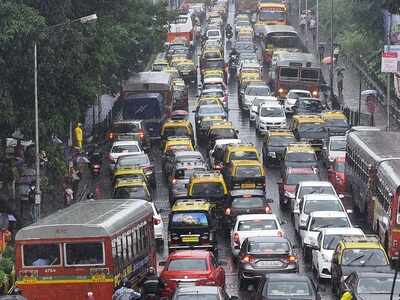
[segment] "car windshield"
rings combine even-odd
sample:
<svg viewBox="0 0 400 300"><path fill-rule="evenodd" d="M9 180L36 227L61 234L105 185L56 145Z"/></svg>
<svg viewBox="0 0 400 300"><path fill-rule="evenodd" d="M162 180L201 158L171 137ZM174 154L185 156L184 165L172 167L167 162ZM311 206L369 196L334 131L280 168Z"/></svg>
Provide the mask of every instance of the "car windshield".
<svg viewBox="0 0 400 300"><path fill-rule="evenodd" d="M210 131L210 138L215 139L232 139L236 138L236 131L232 128L215 128Z"/></svg>
<svg viewBox="0 0 400 300"><path fill-rule="evenodd" d="M329 185L330 186L305 186L301 187L298 198L302 198L304 195L311 194L323 194L336 195L336 193L333 187Z"/></svg>
<svg viewBox="0 0 400 300"><path fill-rule="evenodd" d="M286 161L291 162L312 162L316 161L316 158L315 153L311 152L288 152L286 156Z"/></svg>
<svg viewBox="0 0 400 300"><path fill-rule="evenodd" d="M264 107L261 109L260 116L263 117L285 117L284 110L283 111L282 107Z"/></svg>
<svg viewBox="0 0 400 300"><path fill-rule="evenodd" d="M343 253L342 260L342 265L349 266L383 266L388 264L386 256L382 249L345 249Z"/></svg>
<svg viewBox="0 0 400 300"><path fill-rule="evenodd" d="M269 141L269 145L273 147L286 147L290 144L294 143L295 142L295 138L291 136L279 137L280 136L271 137Z"/></svg>
<svg viewBox="0 0 400 300"><path fill-rule="evenodd" d="M207 263L206 259L195 259L187 258L185 259L175 259L170 261L167 267L168 272L169 271L207 271Z"/></svg>
<svg viewBox="0 0 400 300"><path fill-rule="evenodd" d="M177 179L190 179L191 176L195 173L207 171L206 170L205 168L197 168L189 167L189 166L184 169L179 169L175 171L175 175L174 178Z"/></svg>
<svg viewBox="0 0 400 300"><path fill-rule="evenodd" d="M330 146L329 146L331 151L346 151L346 140L331 140L330 142Z"/></svg>
<svg viewBox="0 0 400 300"><path fill-rule="evenodd" d="M231 157L230 155L230 160L258 160L257 153L256 151L236 151L232 152Z"/></svg>
<svg viewBox="0 0 400 300"><path fill-rule="evenodd" d="M195 197L195 196L202 197L220 197L224 196L225 193L223 184L219 182L207 182L205 183L197 183L193 184L192 191L192 196Z"/></svg>
<svg viewBox="0 0 400 300"><path fill-rule="evenodd" d="M195 226L200 227L207 227L209 224L207 214L202 212L180 212L178 213L173 213L172 215L171 222L171 226L174 227L191 227Z"/></svg>
<svg viewBox="0 0 400 300"><path fill-rule="evenodd" d="M198 113L202 115L213 114L223 114L224 112L223 108L221 106L217 105L203 105L199 107Z"/></svg>
<svg viewBox="0 0 400 300"><path fill-rule="evenodd" d="M304 281L293 281L287 282L272 281L267 284L266 292L267 296L274 297L279 297L279 299L286 299L289 297L297 297L295 298L300 297L311 296L312 294L310 287L308 283ZM285 296L286 298L280 298Z"/></svg>
<svg viewBox="0 0 400 300"><path fill-rule="evenodd" d="M319 179L319 178L318 174L312 173L308 174L288 174L286 180L286 184L289 185L295 185L302 181L318 181Z"/></svg>
<svg viewBox="0 0 400 300"><path fill-rule="evenodd" d="M146 154L144 155L124 156L119 158L117 162L117 167L137 166L141 166L145 165L150 164L150 162L148 157Z"/></svg>
<svg viewBox="0 0 400 300"><path fill-rule="evenodd" d="M176 162L195 162L204 161L204 160L201 154L196 154L196 152L194 152L194 155L176 155Z"/></svg>
<svg viewBox="0 0 400 300"><path fill-rule="evenodd" d="M178 295L173 299L178 300L219 300L221 299L217 293L215 294L206 294L200 293L202 294L197 294L196 291L193 291L193 294Z"/></svg>
<svg viewBox="0 0 400 300"><path fill-rule="evenodd" d="M254 241L250 241L248 245L248 252L252 254L263 254L284 253L288 253L290 249L290 248L287 242L266 242Z"/></svg>
<svg viewBox="0 0 400 300"><path fill-rule="evenodd" d="M262 176L260 167L258 166L239 166L241 167L237 167L235 176L238 177L257 177Z"/></svg>
<svg viewBox="0 0 400 300"><path fill-rule="evenodd" d="M112 153L126 153L135 152L139 152L139 147L136 145L116 145L112 147L111 152Z"/></svg>
<svg viewBox="0 0 400 300"><path fill-rule="evenodd" d="M320 101L319 100L307 99L301 98L303 99L299 99L296 103L297 108L298 106L299 111L305 111L313 113L321 113L323 109L323 107Z"/></svg>
<svg viewBox="0 0 400 300"><path fill-rule="evenodd" d="M312 231L318 231L318 230L323 228L340 227L346 228L351 226L347 218L345 217L313 217L310 224L309 230Z"/></svg>
<svg viewBox="0 0 400 300"><path fill-rule="evenodd" d="M303 212L306 214L310 214L311 212L318 211L343 211L343 209L341 205L340 200L307 200L305 204Z"/></svg>
<svg viewBox="0 0 400 300"><path fill-rule="evenodd" d="M287 97L288 98L292 99L305 98L311 97L311 94L307 92L290 92Z"/></svg>
<svg viewBox="0 0 400 300"><path fill-rule="evenodd" d="M188 136L190 135L187 128L185 127L167 127L169 128L165 128L164 131L163 135L164 137L175 136Z"/></svg>
<svg viewBox="0 0 400 300"><path fill-rule="evenodd" d="M329 120L325 120L325 126L327 127L331 127L348 128L349 126L347 120L343 119L327 119Z"/></svg>
<svg viewBox="0 0 400 300"><path fill-rule="evenodd" d="M324 132L325 130L325 129L322 123L301 123L303 124L299 124L298 128L298 132L300 133L309 132Z"/></svg>
<svg viewBox="0 0 400 300"><path fill-rule="evenodd" d="M119 133L137 133L141 131L139 124L131 123L114 123L112 127L112 132Z"/></svg>
<svg viewBox="0 0 400 300"><path fill-rule="evenodd" d="M239 20L236 22L236 26L239 27L251 27L251 25L249 21L245 20Z"/></svg>
<svg viewBox="0 0 400 300"><path fill-rule="evenodd" d="M280 11L276 10L272 11L268 11L262 10L264 11L260 11L258 15L260 21L280 21L285 20L286 16L284 11Z"/></svg>
<svg viewBox="0 0 400 300"><path fill-rule="evenodd" d="M119 199L149 199L149 195L147 191L144 186L131 186L127 187L121 187L117 188L114 194L114 198Z"/></svg>
<svg viewBox="0 0 400 300"><path fill-rule="evenodd" d="M203 89L201 97L202 96L212 96L219 97L219 98L224 96L224 92L221 90L206 90L204 91Z"/></svg>
<svg viewBox="0 0 400 300"><path fill-rule="evenodd" d="M238 198L234 198L232 202L232 208L244 209L249 208L257 208L264 207L264 198L258 197L242 197Z"/></svg>
<svg viewBox="0 0 400 300"><path fill-rule="evenodd" d="M246 89L246 94L252 96L269 96L271 92L269 87L267 86L251 86Z"/></svg>
<svg viewBox="0 0 400 300"><path fill-rule="evenodd" d="M238 227L238 231L250 231L269 230L277 230L278 228L276 221L273 219L259 219L257 220L247 220L239 221Z"/></svg>
<svg viewBox="0 0 400 300"><path fill-rule="evenodd" d="M361 277L358 282L357 291L358 294L391 294L391 290L393 285L393 277ZM395 284L394 295L400 295L400 279L397 279Z"/></svg>

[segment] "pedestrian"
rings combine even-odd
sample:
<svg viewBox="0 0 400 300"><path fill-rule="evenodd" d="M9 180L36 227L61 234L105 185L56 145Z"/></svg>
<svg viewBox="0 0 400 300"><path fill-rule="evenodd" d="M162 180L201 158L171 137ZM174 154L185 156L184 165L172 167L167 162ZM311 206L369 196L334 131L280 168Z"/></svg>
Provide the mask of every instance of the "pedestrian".
<svg viewBox="0 0 400 300"><path fill-rule="evenodd" d="M74 199L74 194L73 190L69 187L70 186L64 185L64 207L70 206L72 203Z"/></svg>
<svg viewBox="0 0 400 300"><path fill-rule="evenodd" d="M77 124L77 125L74 130L75 140L75 147L79 149L79 151L82 151L83 147L83 132L82 125L79 121Z"/></svg>
<svg viewBox="0 0 400 300"><path fill-rule="evenodd" d="M310 20L310 24L309 26L312 36L313 40L313 44L315 44L316 40L317 27L317 23L315 18L314 17L313 15Z"/></svg>
<svg viewBox="0 0 400 300"><path fill-rule="evenodd" d="M123 296L132 296L128 298L131 300L140 299L142 294L138 293L131 288L130 287L130 283L128 279L126 278L125 277L122 281L122 286L113 293L112 300L128 299Z"/></svg>
<svg viewBox="0 0 400 300"><path fill-rule="evenodd" d="M335 46L334 51L333 49L333 53L334 63L336 64L340 63L339 62L340 49L339 46Z"/></svg>
<svg viewBox="0 0 400 300"><path fill-rule="evenodd" d="M338 91L339 99L343 99L343 83L344 77L343 70L339 70L337 73L337 87Z"/></svg>
<svg viewBox="0 0 400 300"><path fill-rule="evenodd" d="M305 13L304 12L300 15L300 19L299 23L302 34L303 33L305 32L305 28L307 23L307 17Z"/></svg>

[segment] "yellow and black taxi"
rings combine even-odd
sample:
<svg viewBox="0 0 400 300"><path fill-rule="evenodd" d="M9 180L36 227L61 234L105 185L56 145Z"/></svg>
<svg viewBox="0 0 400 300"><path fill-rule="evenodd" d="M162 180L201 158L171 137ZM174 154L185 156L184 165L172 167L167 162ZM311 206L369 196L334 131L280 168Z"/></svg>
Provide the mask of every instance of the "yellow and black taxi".
<svg viewBox="0 0 400 300"><path fill-rule="evenodd" d="M306 143L297 143L293 144L289 144L286 148L283 155L283 159L281 162L281 174L284 178L286 173L287 168L314 168L318 169L318 162L316 153L314 148L310 144Z"/></svg>
<svg viewBox="0 0 400 300"><path fill-rule="evenodd" d="M143 199L148 201L152 201L152 198L149 189L148 189L146 181L141 179L120 179L116 181L114 188L113 195L113 199Z"/></svg>
<svg viewBox="0 0 400 300"><path fill-rule="evenodd" d="M263 161L266 166L270 163L279 163L283 159L283 155L285 150L288 145L297 142L291 130L285 129L279 129L275 130L270 130L266 133L265 138L263 142L262 151Z"/></svg>
<svg viewBox="0 0 400 300"><path fill-rule="evenodd" d="M208 148L209 150L213 148L214 148L216 140L221 139L238 139L238 130L235 129L231 121L224 121L222 122L217 122L212 124L209 128L207 133L208 139Z"/></svg>
<svg viewBox="0 0 400 300"><path fill-rule="evenodd" d="M115 186L116 182L119 180L121 180L136 179L145 181L149 188L149 183L147 178L142 167L136 166L130 166L128 167L123 167L115 168L114 171L112 181L112 185Z"/></svg>
<svg viewBox="0 0 400 300"><path fill-rule="evenodd" d="M265 174L263 166L259 161L255 160L232 160L224 169L225 180L230 190L241 189L257 189L265 191Z"/></svg>
<svg viewBox="0 0 400 300"><path fill-rule="evenodd" d="M165 58L158 58L153 62L152 67L152 71L155 72L160 72L169 67L169 63L167 59Z"/></svg>
<svg viewBox="0 0 400 300"><path fill-rule="evenodd" d="M228 200L224 210L225 215L223 220L225 229L228 231L231 229L238 215L247 214L272 214L272 209L271 204L273 203L273 199L266 199L265 194L262 190L240 189L230 191Z"/></svg>
<svg viewBox="0 0 400 300"><path fill-rule="evenodd" d="M207 84L225 84L225 75L223 70L215 69L205 69L203 73L202 81L204 85Z"/></svg>
<svg viewBox="0 0 400 300"><path fill-rule="evenodd" d="M218 96L200 96L198 99L197 105L199 106L204 105L223 105Z"/></svg>
<svg viewBox="0 0 400 300"><path fill-rule="evenodd" d="M253 82L261 82L261 74L259 71L253 70L248 70L244 71L243 69L243 71L239 73L238 96L239 94L239 103L242 103L243 98L245 93L245 89L246 89L248 83Z"/></svg>
<svg viewBox="0 0 400 300"><path fill-rule="evenodd" d="M192 175L189 181L188 186L188 190L187 194L189 198L200 198L209 200L216 205L219 210L222 210L227 198L228 194L228 189L222 174L217 171L209 171L205 172L197 172Z"/></svg>
<svg viewBox="0 0 400 300"><path fill-rule="evenodd" d="M175 202L171 209L168 226L168 248L170 253L176 250L193 249L204 249L209 250L217 254L217 244L216 227L214 205L207 200L199 199L180 199Z"/></svg>
<svg viewBox="0 0 400 300"><path fill-rule="evenodd" d="M168 138L173 137L189 137L193 145L195 144L194 137L194 133L192 125L190 121L185 119L181 119L177 120L173 119L167 119L163 125L160 132L162 149L163 148L164 148Z"/></svg>
<svg viewBox="0 0 400 300"><path fill-rule="evenodd" d="M196 135L198 140L207 137L207 133L211 125L225 121L225 117L221 116L217 115L219 116L206 116L202 118L198 124L196 124Z"/></svg>
<svg viewBox="0 0 400 300"><path fill-rule="evenodd" d="M338 243L333 253L331 267L332 289L338 293L341 281L345 279L354 271L362 271L366 272L371 271L390 272L391 268L390 262L384 248L376 236L367 235L366 237L354 237L356 236L343 237Z"/></svg>
<svg viewBox="0 0 400 300"><path fill-rule="evenodd" d="M190 59L185 58L181 58L175 60L171 62L171 65L175 67L179 72L181 76L184 80L186 82L191 82L196 80L197 76L197 71L195 66L192 60Z"/></svg>
<svg viewBox="0 0 400 300"><path fill-rule="evenodd" d="M296 115L292 117L291 125L291 129L297 141L302 142L306 142L312 145L316 151L321 151L327 137L327 132L325 128L325 122L320 115Z"/></svg>
<svg viewBox="0 0 400 300"><path fill-rule="evenodd" d="M187 137L181 137L171 136L166 139L163 149L162 162L163 166L170 156L177 151L194 151L195 147L193 146L191 138Z"/></svg>
<svg viewBox="0 0 400 300"><path fill-rule="evenodd" d="M326 111L321 114L323 121L324 119L324 124L325 128L330 136L333 135L345 135L345 134L350 128L347 118L343 112L341 111Z"/></svg>
<svg viewBox="0 0 400 300"><path fill-rule="evenodd" d="M259 153L257 149L254 145L255 144L247 143L241 143L237 144L231 144L227 146L225 150L223 162L224 164L224 169L231 161L236 160L252 160L261 161Z"/></svg>

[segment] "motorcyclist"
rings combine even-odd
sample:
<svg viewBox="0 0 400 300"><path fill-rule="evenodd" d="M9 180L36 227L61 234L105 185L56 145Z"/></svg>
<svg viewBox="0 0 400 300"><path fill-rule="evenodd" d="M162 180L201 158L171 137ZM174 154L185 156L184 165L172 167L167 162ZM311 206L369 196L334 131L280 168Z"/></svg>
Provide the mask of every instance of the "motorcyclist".
<svg viewBox="0 0 400 300"><path fill-rule="evenodd" d="M112 297L112 300L136 300L141 298L141 294L139 293L138 293L131 288L130 287L130 283L128 279L126 278L125 277L122 281L121 287L115 291Z"/></svg>
<svg viewBox="0 0 400 300"><path fill-rule="evenodd" d="M143 286L143 293L144 299L159 299L161 291L163 287L163 286L159 278L156 273L155 269L152 267L150 267L144 281Z"/></svg>
<svg viewBox="0 0 400 300"><path fill-rule="evenodd" d="M233 37L233 33L232 29L233 30L231 25L228 23L225 28L225 33L227 38L229 39Z"/></svg>

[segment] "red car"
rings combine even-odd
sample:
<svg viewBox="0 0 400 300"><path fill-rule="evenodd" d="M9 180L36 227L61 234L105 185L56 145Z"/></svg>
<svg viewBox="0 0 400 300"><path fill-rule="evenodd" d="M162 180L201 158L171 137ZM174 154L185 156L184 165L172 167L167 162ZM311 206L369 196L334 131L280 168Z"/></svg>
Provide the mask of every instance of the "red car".
<svg viewBox="0 0 400 300"><path fill-rule="evenodd" d="M160 262L159 265L164 267L164 268L160 275L160 279L164 284L164 288L162 292L162 297L171 297L179 283L184 283L193 284L199 286L218 286L225 289L225 271L212 253L205 250L183 250L181 251L177 251L170 254L165 262Z"/></svg>
<svg viewBox="0 0 400 300"><path fill-rule="evenodd" d="M345 157L337 157L333 162L331 166L328 170L328 179L332 184L337 192L338 193L342 193L342 194L346 193L346 186L347 184L345 174Z"/></svg>
<svg viewBox="0 0 400 300"><path fill-rule="evenodd" d="M282 181L278 182L280 205L282 207L287 207L295 196L294 194L297 184L302 181L316 181L320 180L320 175L319 177L318 169L312 167L302 168L297 168L289 167L284 174L286 174Z"/></svg>

